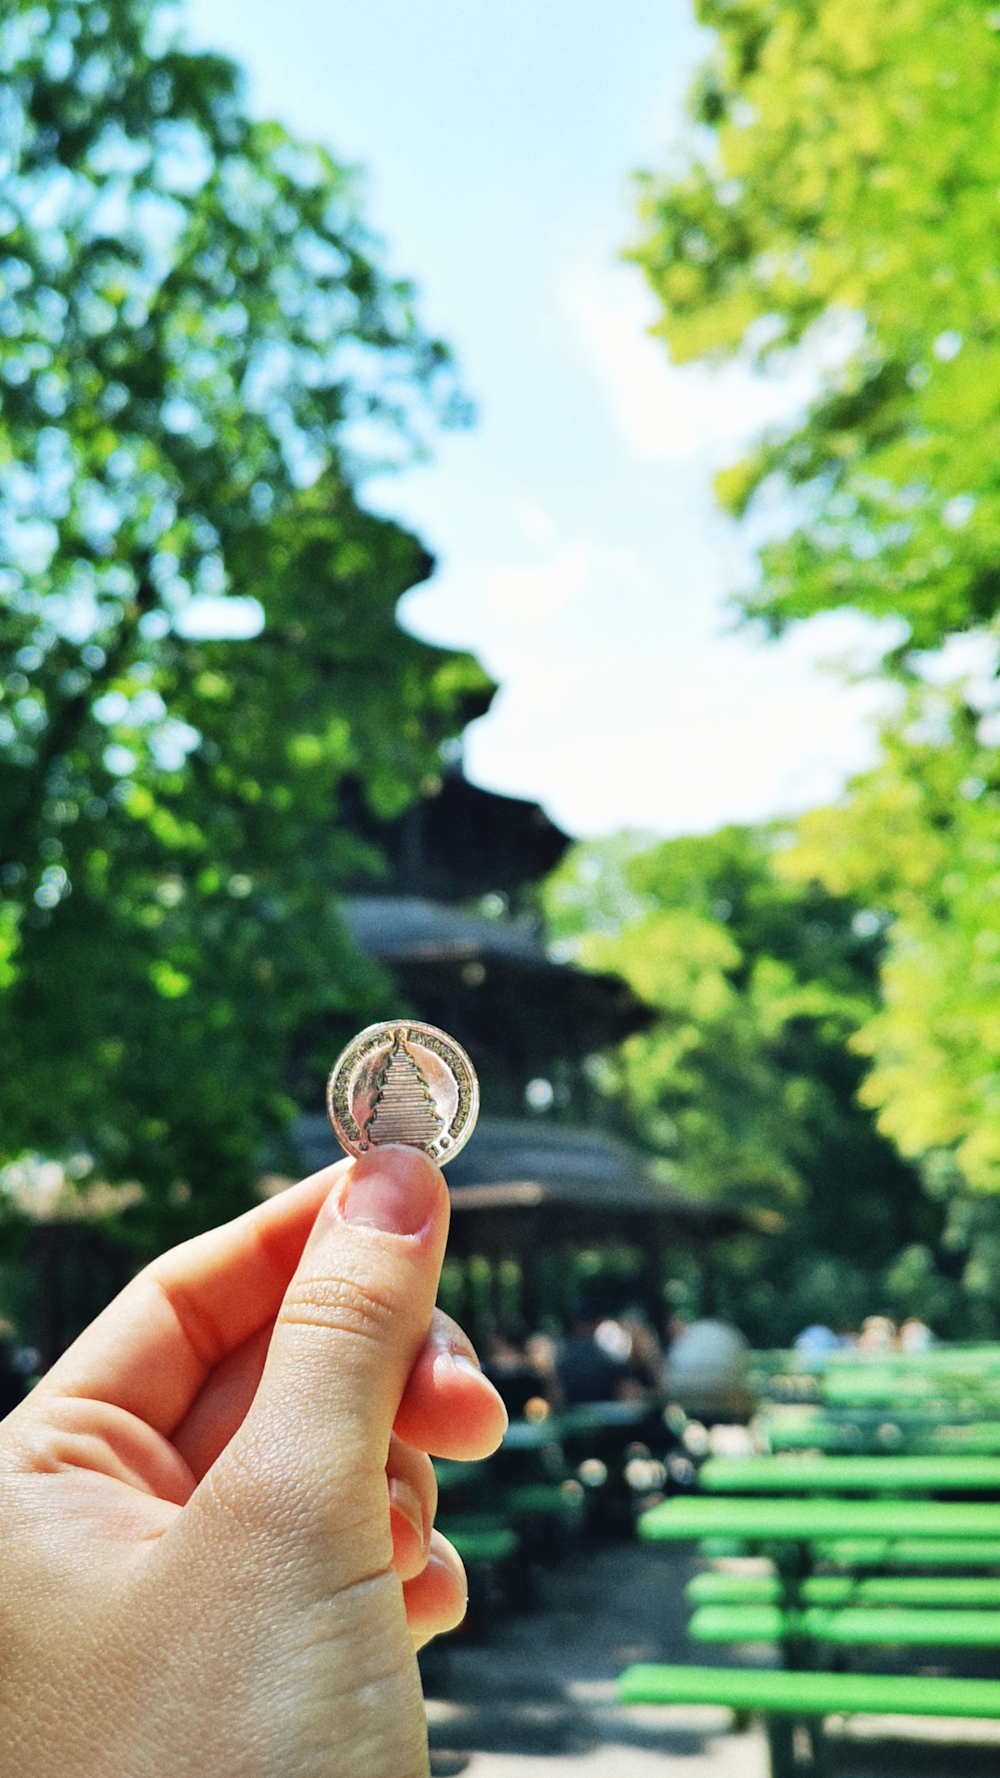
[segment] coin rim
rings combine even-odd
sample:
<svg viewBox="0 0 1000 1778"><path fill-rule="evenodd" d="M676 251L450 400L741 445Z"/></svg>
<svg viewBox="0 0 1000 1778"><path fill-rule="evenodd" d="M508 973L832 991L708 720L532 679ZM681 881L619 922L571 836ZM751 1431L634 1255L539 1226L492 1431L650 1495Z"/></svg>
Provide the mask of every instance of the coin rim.
<svg viewBox="0 0 1000 1778"><path fill-rule="evenodd" d="M379 1145L365 1143L348 1104L347 1088L358 1062L388 1034L403 1031L410 1033L441 1058L451 1069L458 1086L458 1105L447 1130L430 1145L412 1144L442 1166L454 1158L466 1144L475 1129L479 1111L479 1084L473 1064L462 1046L444 1030L421 1021L398 1018L376 1023L363 1029L345 1047L332 1068L327 1082L326 1103L329 1120L340 1145L351 1158L358 1158Z"/></svg>

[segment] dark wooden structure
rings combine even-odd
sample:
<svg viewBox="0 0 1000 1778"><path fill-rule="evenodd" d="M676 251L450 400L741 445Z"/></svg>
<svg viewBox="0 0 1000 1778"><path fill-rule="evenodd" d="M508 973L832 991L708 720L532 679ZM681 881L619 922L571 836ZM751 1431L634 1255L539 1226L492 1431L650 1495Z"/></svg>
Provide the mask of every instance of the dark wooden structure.
<svg viewBox="0 0 1000 1778"><path fill-rule="evenodd" d="M342 818L351 831L371 841L385 860L385 868L374 887L383 895L419 896L449 903L464 903L493 894L515 903L525 884L536 883L555 867L571 842L568 836L554 824L538 804L484 790L468 782L457 763L443 768L440 777L426 781L421 794L396 821L380 822L372 814L357 789L348 781L341 790ZM372 893L372 877L364 876L353 885L357 893Z"/></svg>
<svg viewBox="0 0 1000 1778"><path fill-rule="evenodd" d="M534 886L558 864L571 842L537 804L487 791L467 782L457 761L426 782L421 796L394 822L379 823L347 785L342 814L353 830L371 841L385 861L381 875L358 878L344 906L345 917L361 948L386 966L400 987L399 1009L450 1031L469 1052L479 1075L486 1113L513 1117L524 1112L527 1082L540 1077L553 1083L555 1114L578 1123L591 1121L602 1109L588 1081L584 1060L649 1024L651 1013L619 977L581 972L547 954Z"/></svg>
<svg viewBox="0 0 1000 1778"><path fill-rule="evenodd" d="M530 1329L561 1308L565 1319L573 1304L553 1301L554 1282L571 1274L570 1257L582 1249L633 1248L639 1257L639 1267L627 1286L628 1300L641 1305L652 1325L659 1327L663 1317L663 1282L676 1251L743 1228L739 1212L695 1198L651 1179L642 1155L626 1141L606 1131L574 1127L545 1120L482 1117L468 1145L446 1168L452 1211L448 1256L458 1261L486 1260L491 1272L490 1302L479 1301L473 1332L480 1338L505 1319L497 1285L504 1262L515 1261L519 1274L520 1317ZM294 1132L304 1170L313 1171L341 1156L325 1116L300 1118Z"/></svg>
<svg viewBox="0 0 1000 1778"><path fill-rule="evenodd" d="M583 971L549 954L533 891L538 881L556 866L571 842L537 805L473 787L456 765L444 770L397 822L380 825L361 805L344 807L351 826L371 840L386 860L381 878L359 880L343 905L345 918L360 948L388 968L399 986L398 1010L446 1029L466 1047L479 1074L484 1114L469 1145L446 1169L454 1209L449 1254L472 1282L461 1311L479 1338L509 1317L511 1273L516 1274L520 1319L528 1326L570 1317L574 1254L630 1250L637 1260L627 1291L658 1327L664 1318L663 1286L673 1253L742 1227L738 1214L657 1184L640 1153L606 1127L612 1108L592 1085L586 1059L650 1025L655 1015L619 977ZM295 1131L303 1169L314 1170L340 1155L323 1113L301 1117ZM527 1116L526 1087L544 1081L552 1094L548 1112Z"/></svg>
<svg viewBox="0 0 1000 1778"><path fill-rule="evenodd" d="M523 1111L526 1083L539 1076L552 1081L557 1093L556 1111L583 1121L594 1113L594 1095L581 1064L588 1055L615 1044L650 1022L653 1016L619 977L582 972L548 957L535 919L487 916L418 896L353 897L344 907L347 922L361 948L388 966L401 988L401 1007L456 1036L468 1051L479 1074L485 1112L511 1116Z"/></svg>

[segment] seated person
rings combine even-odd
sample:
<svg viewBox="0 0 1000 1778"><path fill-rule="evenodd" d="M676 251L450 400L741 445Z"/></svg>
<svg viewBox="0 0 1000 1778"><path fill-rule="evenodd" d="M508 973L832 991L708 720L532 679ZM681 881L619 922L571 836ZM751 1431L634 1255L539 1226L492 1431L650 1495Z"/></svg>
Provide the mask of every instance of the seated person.
<svg viewBox="0 0 1000 1778"><path fill-rule="evenodd" d="M570 1334L558 1345L555 1363L562 1405L569 1406L585 1403L620 1399L629 1376L627 1356L618 1356L608 1349L608 1342L600 1343L594 1338L604 1318L590 1305L582 1302L574 1313Z"/></svg>
<svg viewBox="0 0 1000 1778"><path fill-rule="evenodd" d="M482 1369L501 1398L511 1420L524 1418L527 1404L545 1396L547 1383L531 1363L515 1333L496 1332L490 1341L489 1356Z"/></svg>

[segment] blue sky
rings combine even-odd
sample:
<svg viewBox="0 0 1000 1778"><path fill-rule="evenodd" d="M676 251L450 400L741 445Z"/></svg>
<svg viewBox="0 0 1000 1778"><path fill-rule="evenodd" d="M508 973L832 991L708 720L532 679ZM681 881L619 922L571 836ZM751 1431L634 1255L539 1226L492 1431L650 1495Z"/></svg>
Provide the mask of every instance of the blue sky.
<svg viewBox="0 0 1000 1778"><path fill-rule="evenodd" d="M679 0L299 0L187 0L188 38L230 52L249 70L250 105L366 169L367 217L385 241L389 267L416 279L425 323L450 341L480 416L472 432L443 438L432 463L367 487L368 503L413 525L439 557L435 580L406 598L401 616L417 635L474 649L502 687L493 709L467 736L468 775L490 788L538 799L569 832L592 835L631 825L670 834L789 813L829 798L870 755L873 693L815 665L866 643L864 626L844 614L820 620L774 646L731 631L725 598L750 570L746 547L711 507L710 476L763 421L796 411L811 383L804 370L767 383L736 366L719 375L673 367L645 330L654 312L639 275L618 258L634 227L629 172L682 151L684 90L708 40Z"/></svg>

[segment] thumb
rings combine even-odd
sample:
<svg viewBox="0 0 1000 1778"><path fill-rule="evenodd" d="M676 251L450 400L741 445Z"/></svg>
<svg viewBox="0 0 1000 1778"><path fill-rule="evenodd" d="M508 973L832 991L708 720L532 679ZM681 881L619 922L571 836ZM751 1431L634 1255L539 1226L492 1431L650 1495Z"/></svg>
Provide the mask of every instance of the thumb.
<svg viewBox="0 0 1000 1778"><path fill-rule="evenodd" d="M244 1526L249 1518L269 1543L276 1532L282 1543L299 1545L294 1566L324 1597L387 1570L392 1552L385 1467L392 1428L407 1379L426 1337L434 1305L448 1227L448 1196L442 1174L420 1150L388 1146L370 1151L341 1176L322 1207L279 1312L260 1385L244 1424L212 1470L212 1493L234 1505Z"/></svg>

